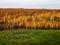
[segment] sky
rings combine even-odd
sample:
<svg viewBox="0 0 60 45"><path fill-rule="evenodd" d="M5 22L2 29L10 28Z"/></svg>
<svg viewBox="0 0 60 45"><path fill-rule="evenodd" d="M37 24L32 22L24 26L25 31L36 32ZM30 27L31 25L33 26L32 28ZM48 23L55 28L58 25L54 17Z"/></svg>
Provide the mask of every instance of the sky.
<svg viewBox="0 0 60 45"><path fill-rule="evenodd" d="M53 8L56 9L54 8L60 9L60 0L0 0L0 8Z"/></svg>

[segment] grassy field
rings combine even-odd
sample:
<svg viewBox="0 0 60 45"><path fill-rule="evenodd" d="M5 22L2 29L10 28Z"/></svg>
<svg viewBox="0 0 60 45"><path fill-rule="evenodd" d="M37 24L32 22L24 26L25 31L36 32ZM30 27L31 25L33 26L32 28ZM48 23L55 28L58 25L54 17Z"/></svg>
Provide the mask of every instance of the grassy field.
<svg viewBox="0 0 60 45"><path fill-rule="evenodd" d="M60 45L60 30L32 30L34 29L30 30L23 30L19 29L21 30L8 30L0 31L0 45Z"/></svg>

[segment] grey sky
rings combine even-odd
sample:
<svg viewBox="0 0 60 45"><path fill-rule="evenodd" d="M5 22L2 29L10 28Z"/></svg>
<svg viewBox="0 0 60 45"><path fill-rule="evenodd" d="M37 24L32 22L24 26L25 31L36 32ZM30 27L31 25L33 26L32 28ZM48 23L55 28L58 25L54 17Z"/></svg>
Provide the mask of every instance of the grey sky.
<svg viewBox="0 0 60 45"><path fill-rule="evenodd" d="M60 9L60 0L1 0L0 3L0 8L55 8Z"/></svg>

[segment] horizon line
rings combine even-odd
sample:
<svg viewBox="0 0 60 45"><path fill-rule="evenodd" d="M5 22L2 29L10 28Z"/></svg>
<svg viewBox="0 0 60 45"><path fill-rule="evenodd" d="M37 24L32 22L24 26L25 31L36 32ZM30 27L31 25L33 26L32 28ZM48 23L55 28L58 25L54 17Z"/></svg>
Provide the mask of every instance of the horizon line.
<svg viewBox="0 0 60 45"><path fill-rule="evenodd" d="M32 8L26 7L27 8L23 7L0 7L1 8L17 8L28 9L60 9L60 8L40 8L38 7L39 8L34 8L30 7Z"/></svg>

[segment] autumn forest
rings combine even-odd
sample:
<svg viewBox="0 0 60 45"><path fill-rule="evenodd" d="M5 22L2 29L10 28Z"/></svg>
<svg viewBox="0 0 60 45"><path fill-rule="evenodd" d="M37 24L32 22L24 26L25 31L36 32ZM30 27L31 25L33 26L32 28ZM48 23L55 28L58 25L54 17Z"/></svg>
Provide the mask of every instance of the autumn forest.
<svg viewBox="0 0 60 45"><path fill-rule="evenodd" d="M30 9L16 8L17 9L13 8L7 8L9 9L0 8L0 27L1 31L3 29L21 29L19 28L23 29L21 28L28 29L60 29L60 10L56 9Z"/></svg>

